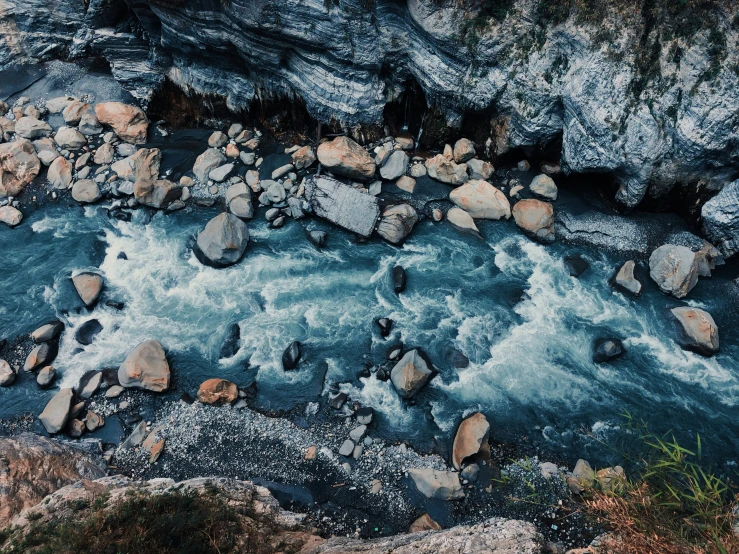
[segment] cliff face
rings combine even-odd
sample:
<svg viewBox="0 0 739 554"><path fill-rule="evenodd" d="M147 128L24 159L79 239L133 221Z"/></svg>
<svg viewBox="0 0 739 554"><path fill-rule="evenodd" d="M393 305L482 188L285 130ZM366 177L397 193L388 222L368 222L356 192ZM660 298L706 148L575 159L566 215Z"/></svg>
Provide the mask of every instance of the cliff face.
<svg viewBox="0 0 739 554"><path fill-rule="evenodd" d="M552 13L552 3L544 0L492 0L471 6L457 0L91 0L87 8L78 0L0 0L0 69L13 63L94 52L108 60L116 77L145 104L167 77L187 91L223 96L232 110L246 109L253 99L279 95L303 99L311 116L322 121L334 119L349 127L382 122L385 105L400 98L409 83L419 84L428 106L437 109L451 127L460 127L465 119L485 120L488 152L493 157L515 148L542 146L562 140L561 165L568 172L609 173L621 185L616 198L628 208L637 205L647 195L658 198L671 192L676 185L696 191L714 191L735 178L739 164L739 7L728 1L716 0L711 10L669 18L656 8L662 0L623 0L624 8L607 7L608 2L578 0L568 12Z"/></svg>

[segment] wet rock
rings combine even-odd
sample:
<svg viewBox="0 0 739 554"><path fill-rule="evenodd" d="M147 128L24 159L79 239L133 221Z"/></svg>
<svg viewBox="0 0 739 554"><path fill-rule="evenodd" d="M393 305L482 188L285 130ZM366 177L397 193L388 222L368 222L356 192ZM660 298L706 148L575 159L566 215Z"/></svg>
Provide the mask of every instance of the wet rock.
<svg viewBox="0 0 739 554"><path fill-rule="evenodd" d="M467 212L472 218L497 220L510 218L511 214L510 204L505 194L485 181L472 180L454 189L449 196L450 201Z"/></svg>
<svg viewBox="0 0 739 554"><path fill-rule="evenodd" d="M372 422L374 411L371 407L363 407L354 412L358 423L362 425L368 425Z"/></svg>
<svg viewBox="0 0 739 554"><path fill-rule="evenodd" d="M51 399L39 416L39 419L49 434L55 434L61 431L66 426L68 419L71 405L74 395L72 388L63 388Z"/></svg>
<svg viewBox="0 0 739 554"><path fill-rule="evenodd" d="M377 233L386 240L394 244L399 244L410 234L415 224L419 219L416 210L409 204L400 204L387 208L382 214L381 219L377 227Z"/></svg>
<svg viewBox="0 0 739 554"><path fill-rule="evenodd" d="M392 279L393 289L396 294L399 294L405 290L407 281L407 275L405 269L401 266L394 266L392 272Z"/></svg>
<svg viewBox="0 0 739 554"><path fill-rule="evenodd" d="M81 325L75 333L75 338L81 345L88 345L92 343L96 335L100 333L103 329L102 324L96 319L91 319Z"/></svg>
<svg viewBox="0 0 739 554"><path fill-rule="evenodd" d="M450 185L458 186L464 184L468 179L466 164L458 164L440 154L425 161L425 167L427 168L428 174L431 178Z"/></svg>
<svg viewBox="0 0 739 554"><path fill-rule="evenodd" d="M234 357L240 348L240 328L237 322L230 325L221 347L219 356L221 359Z"/></svg>
<svg viewBox="0 0 739 554"><path fill-rule="evenodd" d="M450 352L449 358L452 366L458 369L462 369L468 367L470 362L468 358L461 352L455 349Z"/></svg>
<svg viewBox="0 0 739 554"><path fill-rule="evenodd" d="M579 255L566 256L564 262L569 274L574 277L580 277L584 272L588 270L590 266L588 262L583 258Z"/></svg>
<svg viewBox="0 0 739 554"><path fill-rule="evenodd" d="M118 378L120 385L126 388L144 389L156 392L161 392L169 388L170 380L170 369L163 349L159 342L152 340L148 340L141 343L130 352L118 371Z"/></svg>
<svg viewBox="0 0 739 554"><path fill-rule="evenodd" d="M380 318L375 321L380 330L380 334L384 339L389 335L392 329L393 323L392 319L386 318Z"/></svg>
<svg viewBox="0 0 739 554"><path fill-rule="evenodd" d="M0 222L12 228L18 226L22 222L23 216L21 211L11 206L2 206L0 209Z"/></svg>
<svg viewBox="0 0 739 554"><path fill-rule="evenodd" d="M282 365L284 370L292 370L296 369L302 356L301 344L297 341L293 341L284 351L282 357Z"/></svg>
<svg viewBox="0 0 739 554"><path fill-rule="evenodd" d="M48 365L55 359L58 353L58 345L56 341L52 341L39 344L28 354L24 364L24 371L29 372L33 371L38 368Z"/></svg>
<svg viewBox="0 0 739 554"><path fill-rule="evenodd" d="M0 198L11 196L16 196L39 174L41 163L31 142L25 139L0 144Z"/></svg>
<svg viewBox="0 0 739 554"><path fill-rule="evenodd" d="M256 155L252 152L249 153L245 152L240 152L239 157L239 158L245 165L249 166L254 164Z"/></svg>
<svg viewBox="0 0 739 554"><path fill-rule="evenodd" d="M649 261L650 276L657 284L662 291L677 298L684 298L698 282L698 266L696 254L685 246L666 244L654 250L650 256Z"/></svg>
<svg viewBox="0 0 739 554"><path fill-rule="evenodd" d="M323 231L311 230L307 232L308 238L312 244L318 248L323 248L326 244L328 237L327 233Z"/></svg>
<svg viewBox="0 0 739 554"><path fill-rule="evenodd" d="M228 137L223 132L219 131L214 131L210 136L207 142L209 147L214 148L219 148L225 145L228 141Z"/></svg>
<svg viewBox="0 0 739 554"><path fill-rule="evenodd" d="M59 147L63 149L77 151L87 144L87 140L85 136L76 129L69 127L61 127L57 132L54 138L54 140Z"/></svg>
<svg viewBox="0 0 739 554"><path fill-rule="evenodd" d="M526 199L520 201L515 204L512 210L512 214L517 225L528 236L542 243L552 243L555 239L555 234L553 212L552 204L533 199Z"/></svg>
<svg viewBox="0 0 739 554"><path fill-rule="evenodd" d="M12 367L8 363L8 362L0 358L0 387L5 387L9 386L15 381L16 374Z"/></svg>
<svg viewBox="0 0 739 554"><path fill-rule="evenodd" d="M99 298L103 288L104 282L103 277L97 274L88 272L82 272L72 277L72 281L76 291L86 307L90 308L95 305Z"/></svg>
<svg viewBox="0 0 739 554"><path fill-rule="evenodd" d="M38 119L34 117L26 116L16 121L15 128L16 134L25 139L35 139L48 136L52 133L52 129L50 125L44 121Z"/></svg>
<svg viewBox="0 0 739 554"><path fill-rule="evenodd" d="M78 202L84 204L93 203L99 200L103 196L97 183L90 179L84 179L75 182L72 188L72 198Z"/></svg>
<svg viewBox="0 0 739 554"><path fill-rule="evenodd" d="M199 388L197 395L198 400L202 403L215 406L219 406L229 404L235 401L238 397L238 388L234 383L220 378L213 378L202 383Z"/></svg>
<svg viewBox="0 0 739 554"><path fill-rule="evenodd" d="M135 181L134 188L134 196L139 204L151 207L157 209L164 209L170 206L173 202L181 197L182 193L182 188L177 184L171 181L164 179L151 180L153 179L140 178Z"/></svg>
<svg viewBox="0 0 739 554"><path fill-rule="evenodd" d="M56 372L53 366L49 365L42 368L39 372L36 379L38 387L42 388L46 388L50 386L54 380L56 376Z"/></svg>
<svg viewBox="0 0 739 554"><path fill-rule="evenodd" d="M332 409L338 410L342 408L347 401L348 397L346 393L341 392L330 397L329 404Z"/></svg>
<svg viewBox="0 0 739 554"><path fill-rule="evenodd" d="M305 189L305 196L311 207L314 214L327 220L343 228L368 238L374 229L380 214L377 198L359 191L334 179L328 177L316 176L306 180Z"/></svg>
<svg viewBox="0 0 739 554"><path fill-rule="evenodd" d="M426 384L432 376L433 372L429 368L427 363L418 350L414 349L406 353L401 359L393 368L391 372L391 379L394 386L401 397L406 398L411 398L417 394Z"/></svg>
<svg viewBox="0 0 739 554"><path fill-rule="evenodd" d="M53 321L43 325L31 333L31 339L36 343L42 343L57 339L64 329L64 324L58 320Z"/></svg>
<svg viewBox="0 0 739 554"><path fill-rule="evenodd" d="M249 232L247 226L235 215L227 213L222 213L209 221L205 228L198 235L195 251L197 258L204 264L219 268L230 266L238 262L244 253L249 241Z"/></svg>
<svg viewBox="0 0 739 554"><path fill-rule="evenodd" d="M467 161L467 169L470 179L481 180L486 181L494 174L494 166L488 162L475 158Z"/></svg>
<svg viewBox="0 0 739 554"><path fill-rule="evenodd" d="M558 191L557 187L552 178L544 174L540 174L534 178L529 186L530 191L537 196L547 200L553 201L557 199Z"/></svg>
<svg viewBox="0 0 739 554"><path fill-rule="evenodd" d="M254 215L254 208L250 190L244 182L239 182L229 187L226 192L225 197L229 211L234 215L242 219L251 219Z"/></svg>
<svg viewBox="0 0 739 554"><path fill-rule="evenodd" d="M409 159L407 154L401 150L395 150L385 157L380 168L380 174L383 179L390 181L405 175L408 167Z"/></svg>
<svg viewBox="0 0 739 554"><path fill-rule="evenodd" d="M77 393L80 399L86 400L92 397L100 388L102 381L102 372L98 371L88 371L83 375L77 388Z"/></svg>
<svg viewBox="0 0 739 554"><path fill-rule="evenodd" d="M316 160L316 154L311 146L307 145L300 148L292 153L292 161L295 168L297 170L305 169L311 166Z"/></svg>
<svg viewBox="0 0 739 554"><path fill-rule="evenodd" d="M643 285L637 275L636 268L636 262L632 260L627 260L619 269L614 276L611 281L612 286L623 293L637 297L643 292Z"/></svg>
<svg viewBox="0 0 739 554"><path fill-rule="evenodd" d="M444 500L457 500L465 497L457 472L436 470L429 468L413 468L408 470L408 474L413 480L419 492L428 498Z"/></svg>
<svg viewBox="0 0 739 554"><path fill-rule="evenodd" d="M118 102L106 102L95 105L95 114L99 121L104 124L110 126L119 138L124 141L133 144L144 144L147 140L147 130L149 122L147 117L143 111L138 107Z"/></svg>
<svg viewBox="0 0 739 554"><path fill-rule="evenodd" d="M620 357L626 352L621 341L615 338L599 338L594 342L593 353L593 361L596 363L600 363L607 362Z"/></svg>
<svg viewBox="0 0 739 554"><path fill-rule="evenodd" d="M480 233L472 217L469 213L462 209L457 207L453 207L448 210L446 216L448 221L453 225L461 230L467 231L471 231L475 233Z"/></svg>
<svg viewBox="0 0 739 554"><path fill-rule="evenodd" d="M210 172L214 169L226 162L226 158L218 149L210 148L196 158L193 168L193 173L200 183L204 183L207 182Z"/></svg>
<svg viewBox="0 0 739 554"><path fill-rule="evenodd" d="M671 310L671 314L675 317L678 329L678 342L683 349L695 352L705 356L711 356L719 351L719 339L717 326L711 315L702 309L690 307L678 307Z"/></svg>
<svg viewBox="0 0 739 554"><path fill-rule="evenodd" d="M477 455L483 447L487 445L488 437L490 426L487 420L483 414L477 412L466 419L462 421L457 430L453 444L452 455L452 464L459 471L465 459Z"/></svg>
<svg viewBox="0 0 739 554"><path fill-rule="evenodd" d="M374 176L376 168L375 162L365 149L348 137L340 136L331 141L320 144L317 151L318 160L325 168L333 173L361 181L370 181Z"/></svg>

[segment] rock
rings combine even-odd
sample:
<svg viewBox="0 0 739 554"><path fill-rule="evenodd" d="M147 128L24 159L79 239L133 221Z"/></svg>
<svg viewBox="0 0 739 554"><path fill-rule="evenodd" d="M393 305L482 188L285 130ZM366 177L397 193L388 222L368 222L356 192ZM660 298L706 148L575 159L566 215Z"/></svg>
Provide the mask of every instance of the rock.
<svg viewBox="0 0 739 554"><path fill-rule="evenodd" d="M100 122L111 127L116 134L121 140L133 144L144 144L147 140L147 130L149 122L147 117L143 111L138 107L118 102L106 102L95 105L95 114Z"/></svg>
<svg viewBox="0 0 739 554"><path fill-rule="evenodd" d="M380 169L380 174L382 178L389 181L397 179L402 176L404 176L407 170L409 161L408 155L403 150L395 150L384 159Z"/></svg>
<svg viewBox="0 0 739 554"><path fill-rule="evenodd" d="M55 142L60 148L75 151L80 149L87 144L87 140L85 136L76 129L69 127L61 127L57 132L54 138Z"/></svg>
<svg viewBox="0 0 739 554"><path fill-rule="evenodd" d="M583 258L579 255L566 256L564 262L569 274L574 277L580 277L590 266L588 262Z"/></svg>
<svg viewBox="0 0 739 554"><path fill-rule="evenodd" d="M355 445L351 440L347 439L343 443L339 450L339 454L346 457L351 456L353 453Z"/></svg>
<svg viewBox="0 0 739 554"><path fill-rule="evenodd" d="M262 181L262 186L266 188L266 195L270 202L275 203L279 203L284 201L287 197L287 193L283 185L277 182L273 181Z"/></svg>
<svg viewBox="0 0 739 554"><path fill-rule="evenodd" d="M39 416L39 419L49 434L55 434L59 432L66 426L74 393L71 388L62 388L48 403Z"/></svg>
<svg viewBox="0 0 739 554"><path fill-rule="evenodd" d="M405 176L400 177L396 182L397 187L405 192L409 193L413 193L415 189L416 184L416 180L411 177Z"/></svg>
<svg viewBox="0 0 739 554"><path fill-rule="evenodd" d="M425 531L439 531L443 528L426 513L424 513L411 524L409 528L408 533L417 533Z"/></svg>
<svg viewBox="0 0 739 554"><path fill-rule="evenodd" d="M33 371L38 368L43 366L50 365L57 355L58 351L58 344L54 341L38 344L28 355L24 364L24 371L29 372Z"/></svg>
<svg viewBox="0 0 739 554"><path fill-rule="evenodd" d="M410 234L415 224L418 220L418 216L415 209L409 204L399 204L388 208L382 213L382 217L377 227L377 233L386 240L394 244L399 244Z"/></svg>
<svg viewBox="0 0 739 554"><path fill-rule="evenodd" d="M453 349L449 355L449 359L454 368L461 369L465 368L469 366L469 359L461 352L455 349Z"/></svg>
<svg viewBox="0 0 739 554"><path fill-rule="evenodd" d="M425 166L428 170L428 174L431 178L450 185L458 186L464 184L468 179L466 164L458 164L440 154L425 161Z"/></svg>
<svg viewBox="0 0 739 554"><path fill-rule="evenodd" d="M161 392L169 388L170 380L170 369L163 349L159 342L152 340L147 340L135 347L128 355L118 371L118 379L121 386L128 388L143 389L156 392Z"/></svg>
<svg viewBox="0 0 739 554"><path fill-rule="evenodd" d="M371 407L363 407L356 411L355 414L358 423L365 426L369 425L372 422L374 411Z"/></svg>
<svg viewBox="0 0 739 554"><path fill-rule="evenodd" d="M122 386L118 385L114 385L110 387L109 387L105 394L106 399L107 398L116 398L126 390Z"/></svg>
<svg viewBox="0 0 739 554"><path fill-rule="evenodd" d="M103 132L103 127L94 113L84 113L81 118L77 129L84 135L89 137L90 136L98 135Z"/></svg>
<svg viewBox="0 0 739 554"><path fill-rule="evenodd" d="M653 251L649 259L650 276L657 284L662 291L678 298L684 298L698 282L698 261L695 253L685 246L667 244L661 246Z"/></svg>
<svg viewBox="0 0 739 554"><path fill-rule="evenodd" d="M14 227L18 225L22 222L23 216L22 212L15 208L11 206L2 206L0 209L0 222L10 227Z"/></svg>
<svg viewBox="0 0 739 554"><path fill-rule="evenodd" d="M99 415L92 411L88 411L87 416L85 419L85 426L89 432L93 432L102 427L103 427L105 422L103 417Z"/></svg>
<svg viewBox="0 0 739 554"><path fill-rule="evenodd" d="M347 401L348 397L346 393L341 392L337 394L330 397L329 401L329 405L334 409L338 410L342 408Z"/></svg>
<svg viewBox="0 0 739 554"><path fill-rule="evenodd" d="M678 329L678 342L683 349L695 352L705 356L711 356L719 351L719 344L718 329L711 315L702 309L684 306L672 309L671 313L674 317L676 321Z"/></svg>
<svg viewBox="0 0 739 554"><path fill-rule="evenodd" d="M214 181L219 183L224 181L228 178L235 168L235 166L232 162L218 167L211 170L209 174L209 178Z"/></svg>
<svg viewBox="0 0 739 554"><path fill-rule="evenodd" d="M193 173L201 184L207 182L210 172L214 169L226 162L225 156L218 150L214 148L210 148L198 157L195 162L193 168Z"/></svg>
<svg viewBox="0 0 739 554"><path fill-rule="evenodd" d="M615 466L602 469L596 472L595 477L599 484L602 491L606 492L610 492L616 489L625 480L625 474L623 468L620 466Z"/></svg>
<svg viewBox="0 0 739 554"><path fill-rule="evenodd" d="M62 157L57 157L50 165L48 170L47 177L48 181L54 188L63 190L68 189L72 181L72 165L69 161Z"/></svg>
<svg viewBox="0 0 739 554"><path fill-rule="evenodd" d="M235 215L228 213L222 213L209 221L203 230L198 235L195 251L197 258L204 264L219 268L230 266L238 262L244 253L249 240L249 232L247 226Z"/></svg>
<svg viewBox="0 0 739 554"><path fill-rule="evenodd" d="M611 281L612 286L624 293L637 297L643 292L643 285L636 274L636 263L632 260L627 260L619 269L614 276Z"/></svg>
<svg viewBox="0 0 739 554"><path fill-rule="evenodd" d="M226 380L218 378L213 378L202 383L199 388L197 395L198 400L204 404L219 406L232 403L238 398L238 389L235 384Z"/></svg>
<svg viewBox="0 0 739 554"><path fill-rule="evenodd" d="M540 168L541 172L546 175L558 175L562 173L561 165L554 163L543 163Z"/></svg>
<svg viewBox="0 0 739 554"><path fill-rule="evenodd" d="M96 150L94 158L94 163L98 165L103 165L110 164L113 160L115 151L113 146L109 143L105 143Z"/></svg>
<svg viewBox="0 0 739 554"><path fill-rule="evenodd" d="M480 471L480 466L477 464L470 464L465 467L460 473L460 478L472 482L476 482Z"/></svg>
<svg viewBox="0 0 739 554"><path fill-rule="evenodd" d="M226 335L222 343L219 356L220 359L229 358L233 357L238 351L240 347L240 328L237 322L230 325Z"/></svg>
<svg viewBox="0 0 739 554"><path fill-rule="evenodd" d="M36 343L42 343L57 339L64 329L64 324L58 320L53 321L43 325L31 333L32 340Z"/></svg>
<svg viewBox="0 0 739 554"><path fill-rule="evenodd" d="M318 160L325 168L333 173L361 181L370 181L374 176L376 168L374 161L365 149L348 137L340 136L329 142L324 142L319 145L317 152Z"/></svg>
<svg viewBox="0 0 739 554"><path fill-rule="evenodd" d="M239 158L240 154L238 147L234 144L229 143L226 147L225 152L226 157L234 159Z"/></svg>
<svg viewBox="0 0 739 554"><path fill-rule="evenodd" d="M81 400L86 400L92 397L99 389L102 382L102 372L98 371L91 371L84 374L79 383L77 390L78 395Z"/></svg>
<svg viewBox="0 0 739 554"><path fill-rule="evenodd" d="M526 199L520 201L515 204L512 210L512 214L517 225L525 234L538 241L544 243L552 243L555 239L555 234L553 214L553 209L551 204L533 199Z"/></svg>
<svg viewBox="0 0 739 554"><path fill-rule="evenodd" d="M472 231L476 233L480 232L470 214L461 208L453 207L447 213L447 220L459 229Z"/></svg>
<svg viewBox="0 0 739 554"><path fill-rule="evenodd" d="M477 455L483 447L487 445L488 437L490 426L487 420L483 414L477 412L461 422L458 428L454 440L452 452L452 464L458 470L460 470L463 462L469 457Z"/></svg>
<svg viewBox="0 0 739 554"><path fill-rule="evenodd" d="M474 143L468 139L462 138L455 143L453 151L453 157L455 162L459 164L471 159L475 156L476 153Z"/></svg>
<svg viewBox="0 0 739 554"><path fill-rule="evenodd" d="M95 305L102 291L104 283L103 277L95 273L83 272L72 277L73 284L78 294L86 307L90 308Z"/></svg>
<svg viewBox="0 0 739 554"><path fill-rule="evenodd" d="M533 194L542 198L553 201L557 199L558 191L557 187L552 178L544 174L540 174L534 178L529 186L529 188Z"/></svg>
<svg viewBox="0 0 739 554"><path fill-rule="evenodd" d="M314 444L307 449L307 450L305 454L304 459L308 461L314 461L317 457L317 448Z"/></svg>
<svg viewBox="0 0 739 554"><path fill-rule="evenodd" d="M601 338L594 341L593 354L593 361L596 363L600 363L607 362L622 356L626 352L621 341L615 338Z"/></svg>
<svg viewBox="0 0 739 554"><path fill-rule="evenodd" d="M66 124L72 126L77 125L80 121L83 114L92 112L92 108L89 104L78 100L74 100L65 107L62 112L62 116Z"/></svg>
<svg viewBox="0 0 739 554"><path fill-rule="evenodd" d="M15 371L12 368L4 359L0 359L0 387L5 387L9 386L14 382L16 375Z"/></svg>
<svg viewBox="0 0 739 554"><path fill-rule="evenodd" d="M373 231L380 214L378 200L372 196L361 192L332 178L320 176L315 176L306 180L305 189L306 199L309 203L314 214L327 220L343 228L368 238Z"/></svg>
<svg viewBox="0 0 739 554"><path fill-rule="evenodd" d="M250 153L244 152L240 152L239 157L242 162L243 163L248 166L254 164L256 155L252 152ZM258 178L258 171L257 173L257 180Z"/></svg>
<svg viewBox="0 0 739 554"><path fill-rule="evenodd" d="M40 171L41 165L32 143L26 139L0 144L0 198L11 196L17 196L27 185L33 181Z"/></svg>
<svg viewBox="0 0 739 554"><path fill-rule="evenodd" d="M219 148L223 146L228 142L228 138L223 132L219 131L214 131L211 135L208 140L208 146L212 148Z"/></svg>
<svg viewBox="0 0 739 554"><path fill-rule="evenodd" d="M306 169L314 163L316 159L316 155L312 147L307 145L298 149L292 153L292 162L296 170Z"/></svg>
<svg viewBox="0 0 739 554"><path fill-rule="evenodd" d="M391 379L394 386L402 398L410 398L416 395L426 384L432 376L433 372L429 368L427 363L418 350L414 349L406 353L401 359L393 368L391 372Z"/></svg>
<svg viewBox="0 0 739 554"><path fill-rule="evenodd" d="M386 318L380 318L375 321L380 330L380 334L384 339L389 335L392 329L393 323L392 319Z"/></svg>
<svg viewBox="0 0 739 554"><path fill-rule="evenodd" d="M399 294L404 291L406 287L407 277L405 269L401 266L394 266L392 272L392 277L393 289L396 294Z"/></svg>
<svg viewBox="0 0 739 554"><path fill-rule="evenodd" d="M481 219L489 219L498 220L503 218L508 219L511 215L511 211L510 204L505 194L485 181L472 180L451 191L449 198L452 203L465 210L472 218Z"/></svg>
<svg viewBox="0 0 739 554"><path fill-rule="evenodd" d="M72 190L72 198L78 202L85 204L89 203L93 203L100 199L102 195L98 185L95 181L88 179L84 179L74 183Z"/></svg>
<svg viewBox="0 0 739 554"><path fill-rule="evenodd" d="M485 181L489 179L495 171L493 165L488 162L475 158L467 161L467 169L470 179L481 180Z"/></svg>
<svg viewBox="0 0 739 554"><path fill-rule="evenodd" d="M52 129L49 124L34 117L26 116L16 121L15 128L16 134L25 139L35 139L48 136L52 133Z"/></svg>
<svg viewBox="0 0 739 554"><path fill-rule="evenodd" d="M282 364L284 371L296 369L302 356L302 351L300 342L294 341L284 350L282 357Z"/></svg>
<svg viewBox="0 0 739 554"><path fill-rule="evenodd" d="M37 376L37 385L41 388L45 388L49 387L55 378L56 372L53 366L49 365L42 368L39 372Z"/></svg>
<svg viewBox="0 0 739 554"><path fill-rule="evenodd" d="M92 343L96 335L100 333L103 329L102 324L96 319L91 319L82 324L75 333L75 338L81 345L88 345Z"/></svg>
<svg viewBox="0 0 739 554"><path fill-rule="evenodd" d="M134 181L141 179L158 179L162 155L159 149L155 148L150 149L142 148L127 157L112 164L111 169L122 179Z"/></svg>
<svg viewBox="0 0 739 554"><path fill-rule="evenodd" d="M243 125L238 123L233 123L229 128L227 133L229 138L235 138L244 130Z"/></svg>
<svg viewBox="0 0 739 554"><path fill-rule="evenodd" d="M323 248L326 244L328 236L326 232L314 230L309 230L311 231L307 231L307 236L311 243L318 248Z"/></svg>
<svg viewBox="0 0 739 554"><path fill-rule="evenodd" d="M38 157L41 163L45 166L50 166L52 162L60 157L58 153L54 150L55 151L47 150L42 150L38 152Z"/></svg>
<svg viewBox="0 0 739 554"><path fill-rule="evenodd" d="M57 114L62 113L65 108L77 100L75 97L69 96L61 96L46 101L45 106L50 114Z"/></svg>
<svg viewBox="0 0 739 554"><path fill-rule="evenodd" d="M735 180L722 188L720 192L703 205L701 212L703 231L710 241L716 245L724 256L728 258L736 254L739 250L739 180Z"/></svg>
<svg viewBox="0 0 739 554"><path fill-rule="evenodd" d="M120 444L119 448L122 450L129 450L135 447L140 445L144 440L147 434L147 425L146 421L141 421L133 430L129 436Z"/></svg>
<svg viewBox="0 0 739 554"><path fill-rule="evenodd" d="M416 163L411 166L410 172L410 176L417 179L423 177L427 175L427 170L424 164Z"/></svg>
<svg viewBox="0 0 739 554"><path fill-rule="evenodd" d="M277 180L285 176L295 169L292 164L286 164L276 169L272 172L271 179L273 180Z"/></svg>
<svg viewBox="0 0 739 554"><path fill-rule="evenodd" d="M428 498L444 500L455 500L463 498L465 496L460 483L458 474L454 472L437 470L429 468L413 468L408 470L408 473L414 482L418 491Z"/></svg>
<svg viewBox="0 0 739 554"><path fill-rule="evenodd" d="M151 207L157 209L165 209L182 196L182 188L177 184L171 181L164 179L159 179L155 180L144 178L138 178L134 185L134 196L139 204Z"/></svg>

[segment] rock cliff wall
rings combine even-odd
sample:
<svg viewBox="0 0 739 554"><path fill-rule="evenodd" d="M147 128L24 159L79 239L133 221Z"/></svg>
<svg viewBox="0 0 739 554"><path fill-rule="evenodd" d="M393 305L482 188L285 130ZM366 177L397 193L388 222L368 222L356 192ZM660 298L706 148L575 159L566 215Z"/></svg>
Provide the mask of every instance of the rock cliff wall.
<svg viewBox="0 0 739 554"><path fill-rule="evenodd" d="M408 85L421 87L426 105L454 129L472 118L483 125L487 152L493 157L517 148L541 147L561 141L561 164L567 172L610 174L618 184L617 201L631 208L648 196L658 198L686 187L692 192L713 193L738 176L739 156L739 8L728 0L710 0L699 9L662 7L662 0L624 0L612 3L596 0L573 0L568 11L546 0L442 0L91 0L0 0L0 69L13 64L59 57L101 56L109 62L115 76L145 105L167 78L189 92L222 96L232 110L246 110L253 100L277 96L301 99L314 119L339 122L346 127L381 123L386 104L401 99Z"/></svg>

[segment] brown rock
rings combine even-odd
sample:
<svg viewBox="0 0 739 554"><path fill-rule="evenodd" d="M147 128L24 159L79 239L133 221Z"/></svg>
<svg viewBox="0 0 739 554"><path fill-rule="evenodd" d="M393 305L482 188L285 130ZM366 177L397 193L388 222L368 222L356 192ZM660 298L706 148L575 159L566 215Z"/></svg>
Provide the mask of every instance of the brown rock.
<svg viewBox="0 0 739 554"><path fill-rule="evenodd" d="M235 384L226 380L218 378L213 378L202 383L198 391L197 396L198 400L202 403L217 406L233 403L238 397L238 389Z"/></svg>
<svg viewBox="0 0 739 554"><path fill-rule="evenodd" d="M74 100L67 105L62 111L62 115L66 124L69 125L77 125L80 121L83 115L83 114L92 112L92 108L89 104L76 100Z"/></svg>
<svg viewBox="0 0 739 554"><path fill-rule="evenodd" d="M472 218L498 220L503 218L508 219L511 215L510 203L504 193L486 181L478 180L472 180L452 190L449 196L452 203L465 210Z"/></svg>
<svg viewBox="0 0 739 554"><path fill-rule="evenodd" d="M548 203L533 199L524 199L515 204L512 210L512 214L518 227L522 229L528 236L544 243L552 243L555 239L553 209L552 205Z"/></svg>
<svg viewBox="0 0 739 554"><path fill-rule="evenodd" d="M138 107L118 102L108 102L95 105L95 113L99 121L104 124L109 125L122 140L134 144L142 144L146 142L147 138L147 129L149 122L147 117L143 111Z"/></svg>
<svg viewBox="0 0 739 554"><path fill-rule="evenodd" d="M314 444L307 449L305 456L305 460L312 461L316 459L317 457L317 448Z"/></svg>
<svg viewBox="0 0 739 554"><path fill-rule="evenodd" d="M684 306L672 309L671 312L679 325L680 335L678 341L682 348L707 356L711 356L719 351L719 339L717 326L710 313L698 308Z"/></svg>
<svg viewBox="0 0 739 554"><path fill-rule="evenodd" d="M17 196L24 188L28 184L33 181L40 171L41 164L32 143L26 139L0 144L0 197Z"/></svg>
<svg viewBox="0 0 739 554"><path fill-rule="evenodd" d="M4 206L0 208L0 222L10 227L14 227L20 224L23 218L22 213L17 209L11 206Z"/></svg>
<svg viewBox="0 0 739 554"><path fill-rule="evenodd" d="M105 421L103 417L91 411L88 411L85 423L86 427L88 431L92 432L103 426L104 426Z"/></svg>
<svg viewBox="0 0 739 554"><path fill-rule="evenodd" d="M438 531L442 529L441 525L435 521L426 513L424 513L411 524L409 528L408 533L416 533L426 531Z"/></svg>
<svg viewBox="0 0 739 554"><path fill-rule="evenodd" d="M296 170L304 169L309 167L316 161L316 155L312 147L308 145L306 145L292 153L292 161Z"/></svg>
<svg viewBox="0 0 739 554"><path fill-rule="evenodd" d="M320 163L328 170L334 173L365 182L370 180L374 177L376 168L375 162L366 150L347 136L336 137L333 141L322 143L318 148L317 155Z"/></svg>
<svg viewBox="0 0 739 554"><path fill-rule="evenodd" d="M416 184L416 180L414 178L407 176L401 176L396 182L396 186L400 189L404 191L409 193L413 193L415 189Z"/></svg>
<svg viewBox="0 0 739 554"><path fill-rule="evenodd" d="M431 178L447 184L456 186L464 184L468 179L467 168L467 164L458 164L441 154L436 156L425 161L425 165Z"/></svg>
<svg viewBox="0 0 739 554"><path fill-rule="evenodd" d="M49 434L54 434L60 432L65 426L69 418L71 404L75 394L71 388L63 388L49 401L44 409L39 416L39 419Z"/></svg>
<svg viewBox="0 0 739 554"><path fill-rule="evenodd" d="M158 209L163 209L167 207L174 201L180 198L182 193L182 188L172 181L162 179L162 180L143 179L139 178L135 183L134 188L134 197L140 204Z"/></svg>
<svg viewBox="0 0 739 554"><path fill-rule="evenodd" d="M158 460L162 453L165 445L166 439L161 439L152 446L150 450L150 454L149 463L152 464Z"/></svg>
<svg viewBox="0 0 739 554"><path fill-rule="evenodd" d="M148 390L156 392L161 392L167 389L170 383L170 369L163 349L159 342L152 340L147 340L140 344L130 352L118 371L118 377L120 385L127 388L135 388Z"/></svg>
<svg viewBox="0 0 739 554"><path fill-rule="evenodd" d="M382 213L382 217L377 227L377 233L386 240L394 244L400 243L409 235L419 218L415 209L409 204L399 204L388 208Z"/></svg>
<svg viewBox="0 0 739 554"><path fill-rule="evenodd" d="M411 350L404 355L391 371L391 380L394 386L400 395L405 398L410 398L416 394L428 381L431 377L433 373L428 367L426 362L417 350Z"/></svg>
<svg viewBox="0 0 739 554"><path fill-rule="evenodd" d="M75 182L72 188L72 198L78 202L83 204L94 203L102 197L102 194L97 183L91 179L85 179Z"/></svg>
<svg viewBox="0 0 739 554"><path fill-rule="evenodd" d="M238 147L234 144L229 143L226 147L225 153L227 157L232 158L238 158L240 153Z"/></svg>
<svg viewBox="0 0 739 554"><path fill-rule="evenodd" d="M462 421L458 429L453 443L452 462L455 468L459 471L464 460L479 453L483 445L487 443L490 426L484 415L478 412Z"/></svg>
<svg viewBox="0 0 739 554"><path fill-rule="evenodd" d="M68 189L72 181L72 164L66 159L60 156L59 155L49 166L47 174L47 179L54 188L64 190Z"/></svg>
<svg viewBox="0 0 739 554"><path fill-rule="evenodd" d="M457 163L463 163L473 158L476 155L474 143L468 139L462 138L457 141L454 146L453 153L454 161Z"/></svg>
<svg viewBox="0 0 739 554"><path fill-rule="evenodd" d="M84 272L72 277L73 284L76 290L86 307L92 307L97 301L102 291L104 280L100 275L94 273Z"/></svg>
<svg viewBox="0 0 739 554"><path fill-rule="evenodd" d="M468 230L476 232L480 232L479 231L472 217L464 210L457 207L452 207L447 213L447 220L460 229Z"/></svg>

